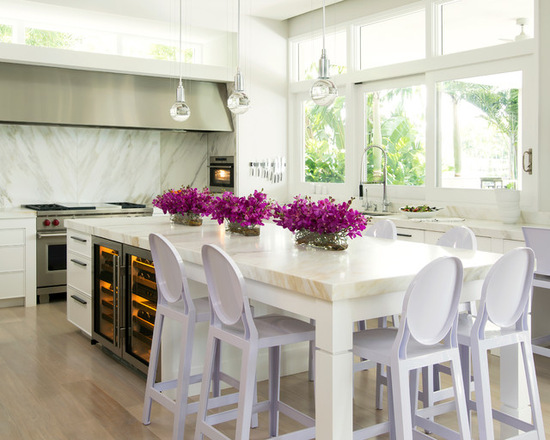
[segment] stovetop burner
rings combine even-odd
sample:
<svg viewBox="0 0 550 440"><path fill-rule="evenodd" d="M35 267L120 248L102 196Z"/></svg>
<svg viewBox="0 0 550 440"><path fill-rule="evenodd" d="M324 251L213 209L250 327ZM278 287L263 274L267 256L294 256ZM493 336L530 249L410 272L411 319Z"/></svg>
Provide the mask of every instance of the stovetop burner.
<svg viewBox="0 0 550 440"><path fill-rule="evenodd" d="M122 209L141 208L146 208L146 206L145 204L141 204L128 202L108 202L108 204L121 206Z"/></svg>
<svg viewBox="0 0 550 440"><path fill-rule="evenodd" d="M58 204L29 204L27 205L23 205L23 207L37 211L55 211L78 210L91 210L95 209L95 206L86 206L82 205L78 206L66 206Z"/></svg>

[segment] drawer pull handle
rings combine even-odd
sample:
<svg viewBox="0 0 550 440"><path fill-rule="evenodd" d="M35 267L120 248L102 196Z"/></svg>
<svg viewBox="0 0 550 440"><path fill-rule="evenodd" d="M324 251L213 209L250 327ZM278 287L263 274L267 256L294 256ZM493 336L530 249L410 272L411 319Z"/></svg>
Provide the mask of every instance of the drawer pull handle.
<svg viewBox="0 0 550 440"><path fill-rule="evenodd" d="M85 263L75 259L71 259L71 263L72 262L83 267L85 267L88 265Z"/></svg>
<svg viewBox="0 0 550 440"><path fill-rule="evenodd" d="M77 241L84 243L88 242L86 241L88 240L75 236L71 236L70 238Z"/></svg>
<svg viewBox="0 0 550 440"><path fill-rule="evenodd" d="M75 295L71 295L71 298L80 303L84 305L88 304L86 303L88 302Z"/></svg>
<svg viewBox="0 0 550 440"><path fill-rule="evenodd" d="M412 235L411 234L397 233L397 236L412 238Z"/></svg>

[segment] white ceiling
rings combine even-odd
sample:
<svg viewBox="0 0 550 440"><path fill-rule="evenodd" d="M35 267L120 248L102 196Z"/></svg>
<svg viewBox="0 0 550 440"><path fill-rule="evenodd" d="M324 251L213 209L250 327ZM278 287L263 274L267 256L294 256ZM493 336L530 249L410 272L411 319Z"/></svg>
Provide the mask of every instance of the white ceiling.
<svg viewBox="0 0 550 440"><path fill-rule="evenodd" d="M79 0L27 0L20 3L40 3L98 12L164 21L170 20L174 7L178 4L176 0ZM322 0L242 0L242 11L250 15L278 20L284 20L322 7ZM184 8L190 10L195 17L207 17L216 11L227 10L228 6L232 2L236 4L236 0L183 0L185 4ZM337 3L345 0L326 0L326 5Z"/></svg>

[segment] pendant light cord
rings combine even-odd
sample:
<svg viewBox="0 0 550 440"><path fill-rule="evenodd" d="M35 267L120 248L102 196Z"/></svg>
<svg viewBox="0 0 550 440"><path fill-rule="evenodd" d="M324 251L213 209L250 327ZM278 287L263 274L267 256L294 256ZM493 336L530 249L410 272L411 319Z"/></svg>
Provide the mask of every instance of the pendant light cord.
<svg viewBox="0 0 550 440"><path fill-rule="evenodd" d="M325 53L325 28L326 24L325 17L325 0L323 0L322 19L322 28L323 30L322 37L323 53Z"/></svg>
<svg viewBox="0 0 550 440"><path fill-rule="evenodd" d="M182 85L182 4L183 0L179 0L179 58L179 85Z"/></svg>
<svg viewBox="0 0 550 440"><path fill-rule="evenodd" d="M238 7L237 16L237 72L241 71L240 70L240 22L241 18L240 9L241 11L240 4L240 0L237 0Z"/></svg>

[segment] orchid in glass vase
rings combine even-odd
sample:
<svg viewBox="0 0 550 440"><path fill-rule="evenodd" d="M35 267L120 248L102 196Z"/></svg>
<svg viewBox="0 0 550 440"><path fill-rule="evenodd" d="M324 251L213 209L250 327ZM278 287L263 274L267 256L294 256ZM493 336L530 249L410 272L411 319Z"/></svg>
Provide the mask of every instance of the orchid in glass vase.
<svg viewBox="0 0 550 440"><path fill-rule="evenodd" d="M331 197L314 202L308 197L303 198L296 196L293 202L282 206L278 205L274 209L274 223L294 233L297 244L306 244L316 247L333 250L343 250L348 247L347 239L361 236L361 232L365 229L370 219L351 207L352 199L346 202L338 203Z"/></svg>
<svg viewBox="0 0 550 440"><path fill-rule="evenodd" d="M212 218L222 224L225 220L228 231L248 236L259 235L260 231L259 226L264 225L263 221L272 217L272 203L268 201L265 193L255 190L253 194L246 196L239 197L230 192L226 192L212 200L212 208L210 214Z"/></svg>
<svg viewBox="0 0 550 440"><path fill-rule="evenodd" d="M200 190L191 186L187 186L177 190L169 190L155 198L152 202L153 206L157 207L165 213L171 214L171 222L192 226L200 226L202 223L202 217L210 214L213 196L207 188Z"/></svg>

